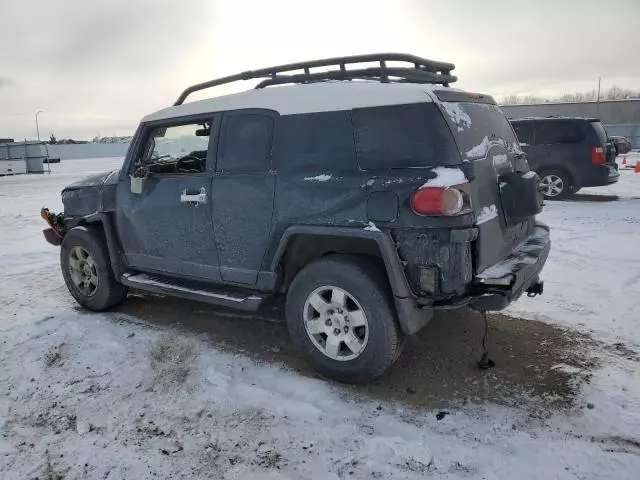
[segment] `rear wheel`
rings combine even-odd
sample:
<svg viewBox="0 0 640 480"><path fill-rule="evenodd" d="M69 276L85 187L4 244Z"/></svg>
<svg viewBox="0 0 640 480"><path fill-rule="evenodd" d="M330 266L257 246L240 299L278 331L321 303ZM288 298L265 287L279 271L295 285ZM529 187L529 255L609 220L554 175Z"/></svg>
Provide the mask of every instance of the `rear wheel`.
<svg viewBox="0 0 640 480"><path fill-rule="evenodd" d="M326 376L342 382L359 383L370 381L383 374L398 358L403 342L403 338L396 321L392 300L382 272L373 265L348 256L335 255L318 260L304 268L294 279L287 294L286 315L290 336L313 367Z"/></svg>
<svg viewBox="0 0 640 480"><path fill-rule="evenodd" d="M65 235L61 247L61 266L64 279L69 291L78 303L89 310L100 311L110 308L122 302L126 298L127 287L116 281L108 258L108 252L102 231L94 227L79 226L72 229Z"/></svg>
<svg viewBox="0 0 640 480"><path fill-rule="evenodd" d="M552 200L556 200L565 198L573 192L573 186L570 176L566 173L560 170L548 170L540 173L540 183L542 190L545 199Z"/></svg>

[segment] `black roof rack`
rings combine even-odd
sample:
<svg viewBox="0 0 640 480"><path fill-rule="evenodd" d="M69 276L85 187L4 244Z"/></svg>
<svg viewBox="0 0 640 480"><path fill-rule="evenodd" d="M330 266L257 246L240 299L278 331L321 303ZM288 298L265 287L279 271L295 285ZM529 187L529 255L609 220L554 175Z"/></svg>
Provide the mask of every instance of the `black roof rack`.
<svg viewBox="0 0 640 480"><path fill-rule="evenodd" d="M359 79L376 80L383 83L394 82L420 83L448 85L458 79L450 72L455 68L454 64L430 60L413 55L397 53L382 53L339 57L294 63L255 70L246 71L236 74L193 85L183 91L174 105L181 105L189 95L197 91L237 81L264 78L255 88L263 88L268 86L292 83L307 83L334 80L354 80ZM367 62L378 62L379 66L355 69L347 69L347 65L356 64ZM410 67L388 67L386 62L403 62L414 64ZM333 66L338 68L311 73L310 69ZM290 73L300 69L305 73Z"/></svg>

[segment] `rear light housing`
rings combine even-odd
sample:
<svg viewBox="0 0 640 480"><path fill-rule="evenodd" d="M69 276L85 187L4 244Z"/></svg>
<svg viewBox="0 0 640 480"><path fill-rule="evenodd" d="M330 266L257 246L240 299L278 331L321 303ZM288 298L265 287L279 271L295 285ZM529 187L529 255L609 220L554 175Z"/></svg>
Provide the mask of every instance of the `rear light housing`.
<svg viewBox="0 0 640 480"><path fill-rule="evenodd" d="M605 162L605 151L603 147L601 146L592 146L591 149L591 158L592 164L604 164Z"/></svg>
<svg viewBox="0 0 640 480"><path fill-rule="evenodd" d="M416 214L428 216L432 215L445 216L455 216L471 212L470 196L469 191L471 186L467 183L457 185L447 186L421 187L411 195L410 202L411 208Z"/></svg>

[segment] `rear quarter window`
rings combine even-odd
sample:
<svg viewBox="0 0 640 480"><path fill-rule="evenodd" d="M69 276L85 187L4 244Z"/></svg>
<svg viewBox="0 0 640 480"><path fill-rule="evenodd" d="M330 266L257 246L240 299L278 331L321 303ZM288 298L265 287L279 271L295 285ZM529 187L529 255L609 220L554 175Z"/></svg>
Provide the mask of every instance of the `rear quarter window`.
<svg viewBox="0 0 640 480"><path fill-rule="evenodd" d="M461 160L450 131L442 115L434 103L424 103L355 109L351 111L351 115L358 165L364 170L410 168L460 164Z"/></svg>
<svg viewBox="0 0 640 480"><path fill-rule="evenodd" d="M276 168L282 172L325 171L340 172L357 170L355 147L349 110L303 114L280 116L274 147Z"/></svg>

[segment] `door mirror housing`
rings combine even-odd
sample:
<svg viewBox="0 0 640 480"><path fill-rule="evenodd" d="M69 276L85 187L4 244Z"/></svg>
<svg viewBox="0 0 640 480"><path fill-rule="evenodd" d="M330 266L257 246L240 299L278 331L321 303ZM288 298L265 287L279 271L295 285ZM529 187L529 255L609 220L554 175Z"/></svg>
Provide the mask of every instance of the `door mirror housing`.
<svg viewBox="0 0 640 480"><path fill-rule="evenodd" d="M131 193L136 194L141 194L143 189L146 178L148 178L149 174L149 170L147 166L137 165L134 169L130 177L131 184L130 185Z"/></svg>

